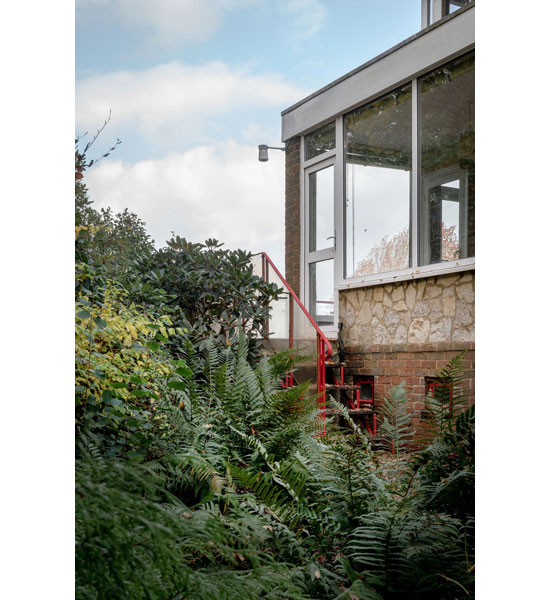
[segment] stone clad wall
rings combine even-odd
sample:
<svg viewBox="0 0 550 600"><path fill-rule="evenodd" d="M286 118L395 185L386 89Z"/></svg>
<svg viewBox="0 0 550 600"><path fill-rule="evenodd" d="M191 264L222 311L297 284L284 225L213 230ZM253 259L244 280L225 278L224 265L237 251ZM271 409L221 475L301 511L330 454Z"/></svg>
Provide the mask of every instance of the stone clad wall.
<svg viewBox="0 0 550 600"><path fill-rule="evenodd" d="M461 273L371 287L340 291L339 296L340 319L344 324L344 340L346 345L418 344L438 342L474 342L474 276L472 272Z"/></svg>
<svg viewBox="0 0 550 600"><path fill-rule="evenodd" d="M464 379L462 387L464 395L473 403L475 394L474 291L474 271L344 291L339 292L340 320L344 323L343 340L346 353L346 371L349 383L355 378L367 375L374 377L375 406L380 407L384 397L394 385L405 382L413 416L413 425L419 432L422 427L427 378L432 377L453 357L463 350Z"/></svg>

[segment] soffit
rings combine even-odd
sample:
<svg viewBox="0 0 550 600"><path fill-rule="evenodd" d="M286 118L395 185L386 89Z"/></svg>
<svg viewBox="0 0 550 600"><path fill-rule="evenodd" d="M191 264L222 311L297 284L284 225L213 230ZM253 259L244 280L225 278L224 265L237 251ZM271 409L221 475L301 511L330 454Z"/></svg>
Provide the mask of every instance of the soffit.
<svg viewBox="0 0 550 600"><path fill-rule="evenodd" d="M337 116L365 103L428 70L474 47L475 13L475 4L465 8L422 31L355 70L286 110L282 114L282 142L313 130Z"/></svg>

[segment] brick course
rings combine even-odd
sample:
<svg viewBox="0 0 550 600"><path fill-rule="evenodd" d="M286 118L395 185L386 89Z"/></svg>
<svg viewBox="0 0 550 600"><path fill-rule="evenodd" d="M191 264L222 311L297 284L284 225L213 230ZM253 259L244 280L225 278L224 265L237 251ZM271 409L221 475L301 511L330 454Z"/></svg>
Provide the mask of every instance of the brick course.
<svg viewBox="0 0 550 600"><path fill-rule="evenodd" d="M445 343L431 344L431 349L426 349L427 344L375 345L362 347L355 345L346 348L346 374L351 383L353 376L374 376L374 396L375 406L379 409L386 394L396 385L405 382L410 407L413 412L413 427L420 431L423 426L420 416L424 406L426 377L434 377L439 369L447 364L450 359L465 349L463 360L464 371L461 391L470 403L474 402L475 394L474 385L475 351L473 342L465 343Z"/></svg>
<svg viewBox="0 0 550 600"><path fill-rule="evenodd" d="M285 174L285 278L294 291L299 295L300 291L300 189L300 138L296 137L286 142Z"/></svg>

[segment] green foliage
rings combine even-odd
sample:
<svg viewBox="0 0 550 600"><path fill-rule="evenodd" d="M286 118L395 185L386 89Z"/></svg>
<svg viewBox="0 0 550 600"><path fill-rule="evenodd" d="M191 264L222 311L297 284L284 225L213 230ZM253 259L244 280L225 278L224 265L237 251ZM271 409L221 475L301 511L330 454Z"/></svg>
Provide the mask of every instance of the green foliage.
<svg viewBox="0 0 550 600"><path fill-rule="evenodd" d="M76 598L81 599L257 599L441 600L473 598L473 518L474 408L464 408L460 391L461 365L459 356L438 374L452 392L452 407L444 396L427 399L436 430L428 448L413 453L410 444L412 433L404 386L393 388L386 399L380 428L387 452L372 449L369 436L353 422L343 405L331 403L346 425L340 429L329 422L324 436L316 398L307 397L308 384L282 389L281 378L297 359L287 353L268 359L257 354L257 342L269 313L269 302L281 292L252 275L248 252L223 250L214 239L198 245L176 237L160 252L151 248L142 223L127 211L120 216L93 212L80 176L77 180L76 336L76 407L77 431L76 502ZM76 158L75 173L82 174L88 164L83 154Z"/></svg>
<svg viewBox="0 0 550 600"><path fill-rule="evenodd" d="M418 454L416 458L416 466L419 470L419 485L423 492L424 503L427 508L441 510L460 517L463 521L473 517L475 508L474 486L475 480L475 407L473 405L458 416L451 432L447 431L440 437L435 438L429 446Z"/></svg>
<svg viewBox="0 0 550 600"><path fill-rule="evenodd" d="M119 598L123 600L186 598L210 600L214 598L241 599L257 599L309 598L300 585L301 574L295 567L275 559L266 549L270 534L262 518L240 508L235 497L224 515L215 504L194 512L166 491L164 476L152 467L96 457L82 450L82 459L77 463L76 488L76 598L83 599Z"/></svg>
<svg viewBox="0 0 550 600"><path fill-rule="evenodd" d="M353 530L346 548L353 566L369 587L373 587L385 600L396 599L434 599L464 597L468 576L465 566L464 537L460 521L443 514L432 514L412 508L406 509L402 503L362 516L362 525Z"/></svg>
<svg viewBox="0 0 550 600"><path fill-rule="evenodd" d="M135 271L141 282L166 292L166 301L173 310L174 318L179 325L188 329L190 338L199 345L213 335L227 345L236 344L240 326L244 329L248 337L252 355L257 356L257 338L263 335L271 301L282 294L282 290L253 274L249 253L239 250L226 250L216 240L210 239L203 244L193 243L177 236L167 242L168 246L151 255L142 255L134 264ZM135 289L133 299L139 302L147 301L140 289Z"/></svg>
<svg viewBox="0 0 550 600"><path fill-rule="evenodd" d="M125 293L112 284L107 284L104 289L102 300L95 302L85 295L80 296L76 304L75 377L75 413L78 430L86 430L96 435L96 441L105 446L108 454L117 454L123 450L143 456L156 437L166 435L168 427L164 414L159 411L166 396L165 381L174 369L169 356L161 350L161 340L175 331L168 316L156 319L134 307L124 305Z"/></svg>
<svg viewBox="0 0 550 600"><path fill-rule="evenodd" d="M387 449L393 453L399 458L400 454L409 446L413 439L415 432L411 425L411 416L408 410L408 400L405 388L405 384L401 383L399 386L392 388L384 400L384 404L381 409L381 414L383 418L380 428L381 438L385 444Z"/></svg>
<svg viewBox="0 0 550 600"><path fill-rule="evenodd" d="M403 486L388 482L366 434L350 421L346 430L330 428L325 438L315 437L320 428L316 399L303 398L307 386L281 389L276 361L262 360L253 368L248 361L247 337L241 332L236 346L224 347L210 338L200 350L188 344L183 361L167 363L166 388L168 392L164 425L170 433L157 443L157 460L137 465L104 457L104 451L83 452L79 463L77 509L79 597L308 598L461 598L472 592L471 537L461 516L448 514L447 507L436 503L432 458L403 474ZM467 437L466 412L453 431Z"/></svg>
<svg viewBox="0 0 550 600"><path fill-rule="evenodd" d="M120 140L98 159L88 159L87 154L92 146L108 123L109 118L87 144L81 149L83 136L75 139L75 194L76 262L91 265L102 272L108 278L131 281L130 271L132 262L139 256L151 254L154 250L153 242L146 230L145 223L135 214L126 209L115 215L111 208L96 210L92 205L87 188L83 180L85 171L100 160L110 155L116 148Z"/></svg>
<svg viewBox="0 0 550 600"><path fill-rule="evenodd" d="M425 403L427 412L431 417L430 434L441 436L445 432L452 433L456 419L462 412L468 408L468 402L462 391L461 383L463 378L463 368L462 359L465 352L462 352L450 360L448 364L439 371L434 379L437 383L433 391L427 395Z"/></svg>

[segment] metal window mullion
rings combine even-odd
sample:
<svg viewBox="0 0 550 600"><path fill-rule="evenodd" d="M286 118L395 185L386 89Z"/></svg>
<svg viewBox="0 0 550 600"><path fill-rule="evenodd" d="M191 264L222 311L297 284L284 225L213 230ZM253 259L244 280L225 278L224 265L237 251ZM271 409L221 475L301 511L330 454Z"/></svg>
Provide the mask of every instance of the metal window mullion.
<svg viewBox="0 0 550 600"><path fill-rule="evenodd" d="M319 163L323 162L332 158L336 156L336 150L331 150L331 151L324 153L307 160L304 160L302 165L304 169L314 166ZM302 139L306 139L303 136ZM305 146L305 141L304 144Z"/></svg>
<svg viewBox="0 0 550 600"><path fill-rule="evenodd" d="M344 231L344 178L343 117L341 116L336 119L335 127L336 141L336 150L334 178L335 187L334 190L334 211L335 243L335 257L334 270L335 286L339 285L343 282L344 276L345 244ZM335 301L335 309L336 311L337 301ZM335 311L335 323L337 317Z"/></svg>
<svg viewBox="0 0 550 600"><path fill-rule="evenodd" d="M430 19L430 0L422 0L421 15L421 28L423 29L431 24Z"/></svg>
<svg viewBox="0 0 550 600"><path fill-rule="evenodd" d="M432 0L432 23L434 23L442 18L445 14L445 10L446 0Z"/></svg>
<svg viewBox="0 0 550 600"><path fill-rule="evenodd" d="M419 242L418 229L418 222L419 208L418 204L419 194L419 116L418 79L412 80L412 149L411 202L411 230L410 234L411 254L411 267L418 267Z"/></svg>
<svg viewBox="0 0 550 600"><path fill-rule="evenodd" d="M301 135L300 142L300 184L301 197L300 202L301 204L300 217L300 283L299 297L306 305L309 290L307 281L308 275L306 265L307 253L309 241L306 237L308 213L308 197L307 199L308 190L306 184L307 179L304 172L305 144L305 138Z"/></svg>

